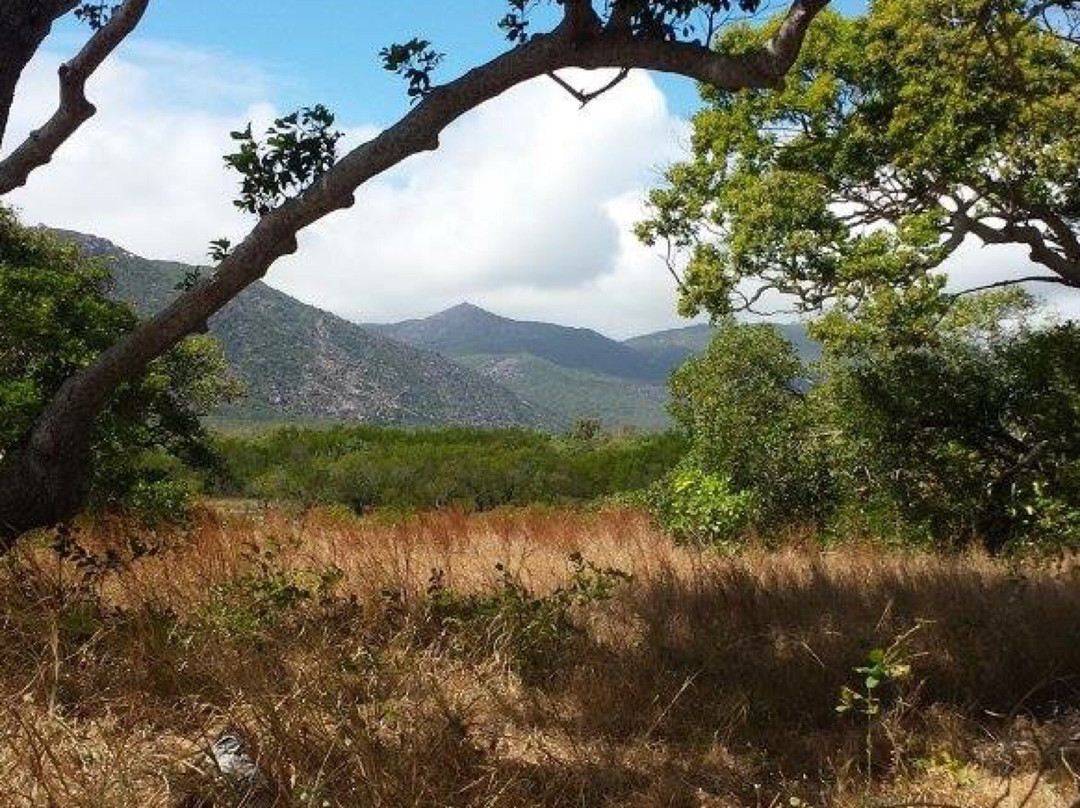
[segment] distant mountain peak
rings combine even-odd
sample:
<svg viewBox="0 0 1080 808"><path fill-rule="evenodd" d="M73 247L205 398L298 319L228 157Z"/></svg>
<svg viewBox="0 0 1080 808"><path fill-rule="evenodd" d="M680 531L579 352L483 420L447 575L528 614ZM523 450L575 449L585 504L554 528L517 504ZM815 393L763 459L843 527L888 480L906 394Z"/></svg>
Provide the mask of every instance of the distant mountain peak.
<svg viewBox="0 0 1080 808"><path fill-rule="evenodd" d="M465 317L483 319L506 319L468 301L464 301L431 316L434 318L457 317Z"/></svg>

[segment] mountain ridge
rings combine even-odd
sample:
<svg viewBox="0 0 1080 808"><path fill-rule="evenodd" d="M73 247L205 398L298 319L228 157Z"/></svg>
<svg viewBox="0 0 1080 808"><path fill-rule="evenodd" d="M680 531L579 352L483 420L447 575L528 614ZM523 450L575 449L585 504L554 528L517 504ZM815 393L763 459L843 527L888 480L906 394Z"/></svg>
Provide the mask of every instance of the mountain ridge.
<svg viewBox="0 0 1080 808"><path fill-rule="evenodd" d="M221 341L230 369L245 385L248 393L242 402L221 408L215 415L236 420L337 421L407 425L445 425L554 428L558 419L480 374L439 355L380 336L332 314L302 303L258 280L209 320L210 332ZM110 295L133 306L143 318L158 311L176 296L176 286L195 267L177 262L145 259L103 238L66 230L51 230L58 238L78 246L84 253L107 260L113 277Z"/></svg>

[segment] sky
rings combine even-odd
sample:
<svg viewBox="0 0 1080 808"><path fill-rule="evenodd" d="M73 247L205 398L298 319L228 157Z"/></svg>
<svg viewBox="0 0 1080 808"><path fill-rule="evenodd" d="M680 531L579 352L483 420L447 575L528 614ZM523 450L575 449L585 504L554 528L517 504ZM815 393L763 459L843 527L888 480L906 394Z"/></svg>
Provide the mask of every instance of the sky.
<svg viewBox="0 0 1080 808"><path fill-rule="evenodd" d="M471 112L445 131L439 151L412 158L361 188L354 208L334 214L301 233L299 252L273 265L265 280L274 287L355 322L382 322L424 316L466 300L506 316L589 327L618 338L686 324L675 312L675 286L656 250L637 243L631 226L643 216L642 198L668 164L684 155L697 93L692 81L635 71L628 81L583 109L548 79L532 81ZM450 15L445 0L186 0L153 0L144 22L92 79L87 92L100 111L24 189L9 196L25 221L95 233L143 256L205 264L208 242L221 236L240 240L253 222L233 207L237 181L221 160L231 147L228 133L254 120L256 128L299 106L323 102L335 111L348 148L369 138L409 109L402 81L379 68L378 48L416 36L428 37L447 56L437 75L445 81L507 46L494 24L505 7L499 0L454 0ZM46 42L21 82L5 143L9 148L51 113L56 97L55 69L87 36L86 30L67 20ZM999 247L990 252L967 245L951 267L959 281L990 264L993 279L1025 268L1022 254ZM604 75L566 74L583 87L600 85ZM860 10L862 0L845 0L839 7L848 14Z"/></svg>

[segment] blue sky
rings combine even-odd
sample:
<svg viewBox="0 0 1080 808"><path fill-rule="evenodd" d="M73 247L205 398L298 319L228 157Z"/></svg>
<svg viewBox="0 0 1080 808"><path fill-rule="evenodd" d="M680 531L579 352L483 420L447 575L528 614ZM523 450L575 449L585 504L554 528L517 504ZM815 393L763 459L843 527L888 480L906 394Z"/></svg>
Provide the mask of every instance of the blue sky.
<svg viewBox="0 0 1080 808"><path fill-rule="evenodd" d="M154 0L134 39L175 43L221 54L259 66L275 79L275 100L285 109L320 101L336 110L343 121L388 123L408 108L400 79L380 69L377 56L380 47L416 36L429 39L447 57L438 74L446 79L498 54L507 45L496 25L507 6L498 0L282 0ZM679 77L657 76L657 80L675 113L687 116L698 106L694 83ZM848 14L864 8L864 0L834 0L833 7ZM553 14L540 12L535 19L540 26ZM70 32L77 24L70 21L63 27ZM780 8L776 0L768 7Z"/></svg>

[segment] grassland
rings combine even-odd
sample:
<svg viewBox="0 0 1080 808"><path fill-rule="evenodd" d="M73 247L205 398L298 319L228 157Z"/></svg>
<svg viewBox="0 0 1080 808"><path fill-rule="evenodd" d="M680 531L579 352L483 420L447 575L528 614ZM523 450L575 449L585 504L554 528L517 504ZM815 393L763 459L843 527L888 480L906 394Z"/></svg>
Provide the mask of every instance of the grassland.
<svg viewBox="0 0 1080 808"><path fill-rule="evenodd" d="M855 543L822 551L808 537L788 536L779 550L752 549L734 557L676 547L635 511L507 510L471 515L445 511L392 521L320 511L205 509L185 528L151 534L121 522L101 521L71 535L62 563L42 539L26 543L0 568L0 804L5 808L229 805L203 764L203 750L228 726L248 738L281 806L755 806L1076 806L1080 768L1080 566L1075 558L997 561L978 554L934 556ZM868 692L864 668L873 649L885 649L889 672ZM842 714L836 710L846 686L873 699Z"/></svg>

